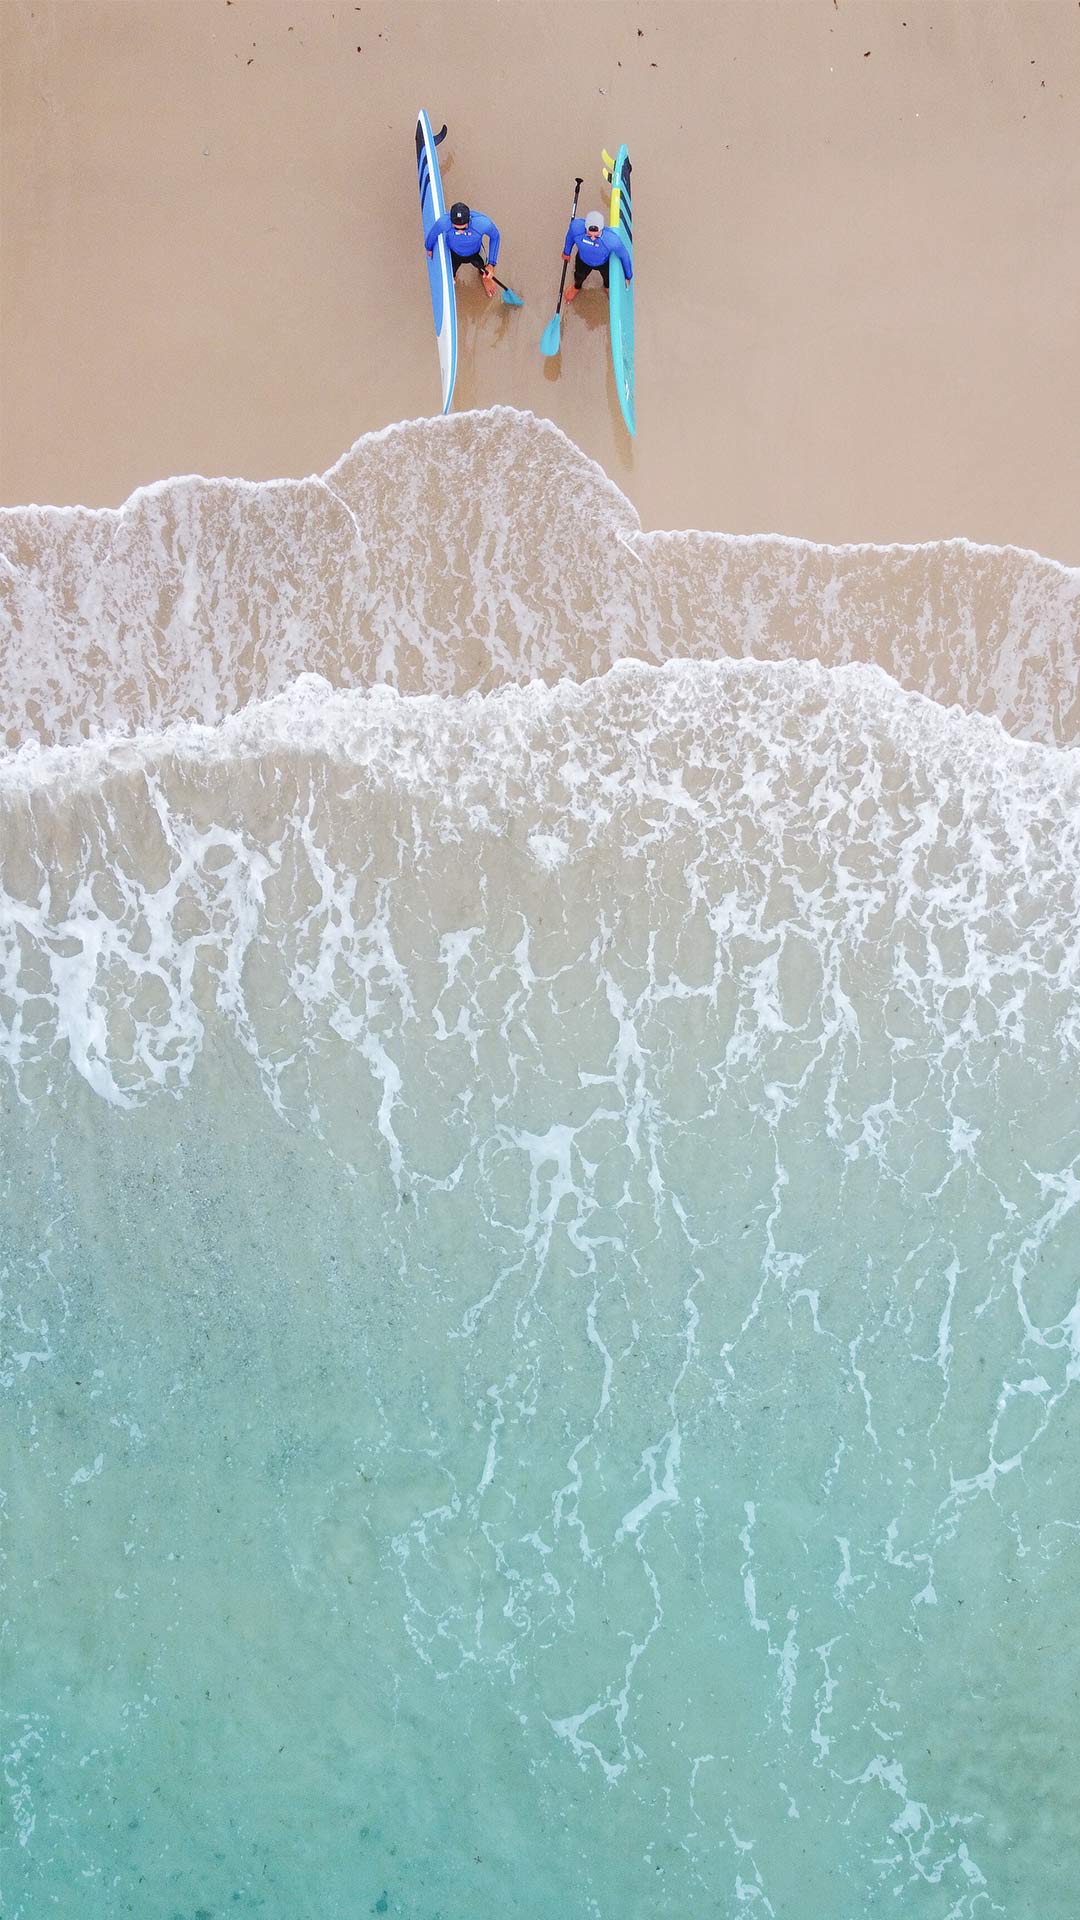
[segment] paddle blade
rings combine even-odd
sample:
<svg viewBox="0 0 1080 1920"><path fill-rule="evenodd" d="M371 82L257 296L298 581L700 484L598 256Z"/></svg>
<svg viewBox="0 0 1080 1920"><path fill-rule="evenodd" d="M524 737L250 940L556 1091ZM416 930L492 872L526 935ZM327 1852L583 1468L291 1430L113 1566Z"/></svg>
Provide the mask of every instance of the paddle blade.
<svg viewBox="0 0 1080 1920"><path fill-rule="evenodd" d="M558 353L560 348L561 316L557 311L545 328L540 345L542 354L549 357Z"/></svg>
<svg viewBox="0 0 1080 1920"><path fill-rule="evenodd" d="M519 307L524 304L523 299L507 286L502 289L502 303L514 307Z"/></svg>

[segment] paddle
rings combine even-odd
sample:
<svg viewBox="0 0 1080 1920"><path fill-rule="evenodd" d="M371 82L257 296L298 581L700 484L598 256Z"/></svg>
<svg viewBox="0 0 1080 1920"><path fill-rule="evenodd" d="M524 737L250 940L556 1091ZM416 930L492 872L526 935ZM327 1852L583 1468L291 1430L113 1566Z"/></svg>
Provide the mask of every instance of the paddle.
<svg viewBox="0 0 1080 1920"><path fill-rule="evenodd" d="M541 353L549 357L558 353L560 349L561 315L567 270L569 263L568 259L563 262L557 305L554 315L545 328L540 345ZM581 178L576 178L571 220L576 217L579 194L583 182Z"/></svg>

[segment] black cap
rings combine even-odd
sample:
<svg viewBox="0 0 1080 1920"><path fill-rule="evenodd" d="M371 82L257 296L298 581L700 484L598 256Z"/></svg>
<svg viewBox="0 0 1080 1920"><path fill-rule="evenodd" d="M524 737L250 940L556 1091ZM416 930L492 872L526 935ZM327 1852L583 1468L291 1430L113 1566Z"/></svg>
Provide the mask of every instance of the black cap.
<svg viewBox="0 0 1080 1920"><path fill-rule="evenodd" d="M450 215L451 223L456 226L468 226L471 216L470 208L464 202L457 202L450 207Z"/></svg>

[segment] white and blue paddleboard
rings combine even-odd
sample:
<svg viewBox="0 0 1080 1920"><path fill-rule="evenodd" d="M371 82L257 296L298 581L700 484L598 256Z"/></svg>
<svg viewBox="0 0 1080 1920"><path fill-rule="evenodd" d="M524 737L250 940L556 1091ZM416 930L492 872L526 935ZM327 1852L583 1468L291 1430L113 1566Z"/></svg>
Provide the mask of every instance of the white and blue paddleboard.
<svg viewBox="0 0 1080 1920"><path fill-rule="evenodd" d="M636 432L634 385L634 283L627 283L621 262L612 255L609 274L609 321L614 374L621 409L628 432L633 436ZM631 184L631 165L626 144L620 146L614 161L605 150L602 154L605 179L611 186L608 225L622 236L633 261L633 230Z"/></svg>
<svg viewBox="0 0 1080 1920"><path fill-rule="evenodd" d="M456 295L446 236L439 236L430 260L426 259L435 329L438 342L442 380L443 414L450 410L457 369L457 326ZM423 237L445 210L440 171L436 148L446 136L446 126L435 136L426 110L419 110L416 127L416 149L419 192Z"/></svg>

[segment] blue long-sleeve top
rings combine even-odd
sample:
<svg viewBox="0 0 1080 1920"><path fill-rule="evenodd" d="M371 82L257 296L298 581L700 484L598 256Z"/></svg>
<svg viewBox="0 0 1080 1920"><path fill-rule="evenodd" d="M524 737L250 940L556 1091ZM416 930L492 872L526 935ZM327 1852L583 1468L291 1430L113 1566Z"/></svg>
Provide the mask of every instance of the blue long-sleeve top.
<svg viewBox="0 0 1080 1920"><path fill-rule="evenodd" d="M470 259L480 251L482 241L486 236L488 243L488 263L493 267L497 262L500 244L500 232L494 222L480 212L472 210L469 226L462 230L453 228L448 212L441 215L433 224L425 236L425 246L429 252L433 250L437 238L441 235L446 236L450 250L458 256Z"/></svg>
<svg viewBox="0 0 1080 1920"><path fill-rule="evenodd" d="M594 241L587 237L585 220L581 216L572 219L568 228L563 248L564 256L569 257L572 248L576 245L579 258L591 267L602 267L613 253L622 264L627 281L632 280L633 274L631 254L620 234L610 227L604 226L598 239Z"/></svg>

